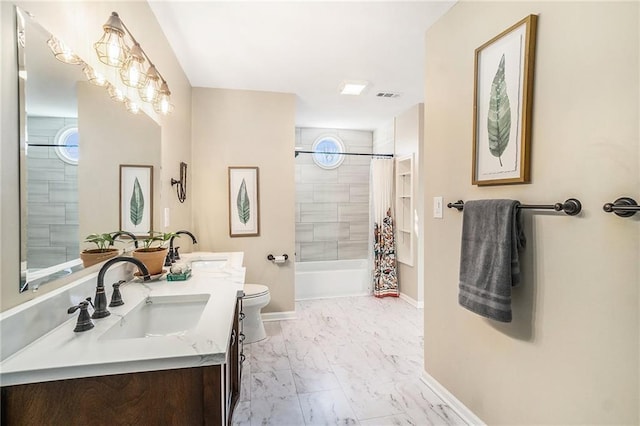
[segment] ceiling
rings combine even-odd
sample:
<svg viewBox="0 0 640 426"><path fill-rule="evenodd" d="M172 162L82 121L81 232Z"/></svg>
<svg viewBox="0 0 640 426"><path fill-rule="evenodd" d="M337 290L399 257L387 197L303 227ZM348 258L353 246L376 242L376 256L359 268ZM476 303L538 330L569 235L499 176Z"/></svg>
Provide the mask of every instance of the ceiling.
<svg viewBox="0 0 640 426"><path fill-rule="evenodd" d="M238 89L292 93L297 97L296 126L374 130L417 103L424 101L424 40L426 30L448 10L456 1L425 1L409 2L393 1L325 2L313 1L257 2L235 1L151 1L150 5L192 86L198 87ZM344 80L364 80L371 83L361 96L339 95L339 87ZM396 98L384 98L376 96L381 91L401 94Z"/></svg>

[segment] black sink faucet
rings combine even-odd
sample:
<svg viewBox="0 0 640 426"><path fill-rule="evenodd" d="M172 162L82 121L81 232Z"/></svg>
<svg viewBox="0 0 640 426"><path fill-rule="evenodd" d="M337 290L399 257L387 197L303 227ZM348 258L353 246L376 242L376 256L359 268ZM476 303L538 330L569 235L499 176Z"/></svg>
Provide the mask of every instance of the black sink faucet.
<svg viewBox="0 0 640 426"><path fill-rule="evenodd" d="M133 233L126 231L118 231L111 235L114 241L118 236L122 235L126 235L130 237L133 240L135 248L138 248L138 242L137 238ZM110 242L110 246L114 245Z"/></svg>
<svg viewBox="0 0 640 426"><path fill-rule="evenodd" d="M176 232L174 236L170 238L169 249L165 263L165 266L169 266L176 261L180 259L178 252L178 247L174 248L174 238L181 234L185 234L191 237L193 244L197 244L197 240L195 236L190 232L185 230L181 230Z"/></svg>
<svg viewBox="0 0 640 426"><path fill-rule="evenodd" d="M135 264L138 268L143 276L144 281L148 281L150 278L148 269L140 260L130 257L125 257L121 256L110 259L104 263L99 271L97 279L96 295L94 299L95 309L91 317L94 319L103 318L110 315L110 313L107 309L107 302L104 284L104 277L107 271L113 264L121 262L129 262Z"/></svg>

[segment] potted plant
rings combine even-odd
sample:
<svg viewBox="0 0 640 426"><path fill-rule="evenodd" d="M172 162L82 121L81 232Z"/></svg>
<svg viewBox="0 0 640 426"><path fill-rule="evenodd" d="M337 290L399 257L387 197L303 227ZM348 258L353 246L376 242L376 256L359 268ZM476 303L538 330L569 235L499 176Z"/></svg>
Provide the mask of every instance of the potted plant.
<svg viewBox="0 0 640 426"><path fill-rule="evenodd" d="M180 237L175 233L166 233L150 231L149 237L140 240L143 247L135 249L132 253L133 257L143 262L149 271L150 275L162 274L165 259L168 249L166 245L171 239L173 237ZM156 247L152 245L157 244Z"/></svg>
<svg viewBox="0 0 640 426"><path fill-rule="evenodd" d="M91 234L87 236L84 242L96 244L96 248L83 250L80 255L84 267L86 268L116 256L119 254L119 249L111 247L115 241L113 234L115 233L104 233L102 234Z"/></svg>

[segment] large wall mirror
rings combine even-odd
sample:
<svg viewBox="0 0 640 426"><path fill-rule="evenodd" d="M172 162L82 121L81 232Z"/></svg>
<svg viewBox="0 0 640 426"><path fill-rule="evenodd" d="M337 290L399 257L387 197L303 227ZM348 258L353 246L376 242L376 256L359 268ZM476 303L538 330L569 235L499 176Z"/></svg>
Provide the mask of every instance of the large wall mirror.
<svg viewBox="0 0 640 426"><path fill-rule="evenodd" d="M105 89L88 83L81 65L71 65L56 60L48 45L52 35L37 22L37 18L16 7L19 83L20 137L21 273L19 291L34 290L45 283L83 269L79 256L81 249L91 247L84 242L86 236L92 233L115 232L119 227L119 164L153 165L159 171L161 159L161 131L159 125L144 113L132 114L127 111L123 103L112 101ZM153 182L154 192L159 193L158 179ZM123 243L118 248L127 249Z"/></svg>

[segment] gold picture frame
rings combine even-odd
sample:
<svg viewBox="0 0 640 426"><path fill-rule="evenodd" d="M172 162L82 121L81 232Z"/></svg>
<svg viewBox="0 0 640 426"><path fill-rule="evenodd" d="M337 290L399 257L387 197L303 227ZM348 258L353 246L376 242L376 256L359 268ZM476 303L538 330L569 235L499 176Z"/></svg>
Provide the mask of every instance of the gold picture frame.
<svg viewBox="0 0 640 426"><path fill-rule="evenodd" d="M253 237L261 235L260 234L259 167L244 166L242 167L228 167L229 199L229 233L230 237Z"/></svg>
<svg viewBox="0 0 640 426"><path fill-rule="evenodd" d="M474 73L472 184L480 186L526 183L530 183L530 164L531 132L537 15L529 15L475 50Z"/></svg>

